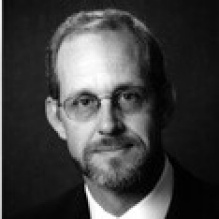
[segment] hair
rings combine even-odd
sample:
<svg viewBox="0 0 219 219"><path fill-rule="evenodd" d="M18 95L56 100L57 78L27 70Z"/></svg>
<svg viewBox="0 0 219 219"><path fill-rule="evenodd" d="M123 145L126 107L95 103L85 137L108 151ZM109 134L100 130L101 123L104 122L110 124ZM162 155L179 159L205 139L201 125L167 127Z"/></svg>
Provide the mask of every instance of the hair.
<svg viewBox="0 0 219 219"><path fill-rule="evenodd" d="M86 11L76 13L68 17L58 28L54 34L50 42L46 52L46 73L49 91L50 96L54 99L58 100L60 95L58 75L56 71L56 64L57 54L62 43L66 37L87 32L95 32L103 30L119 31L125 29L133 35L137 43L139 53L141 69L144 78L149 81L149 85L154 92L156 97L157 108L160 114L168 111L168 113L173 112L174 95L172 87L165 74L164 67L163 54L157 41L145 24L131 14L127 12L116 9L104 9L106 10Z"/></svg>

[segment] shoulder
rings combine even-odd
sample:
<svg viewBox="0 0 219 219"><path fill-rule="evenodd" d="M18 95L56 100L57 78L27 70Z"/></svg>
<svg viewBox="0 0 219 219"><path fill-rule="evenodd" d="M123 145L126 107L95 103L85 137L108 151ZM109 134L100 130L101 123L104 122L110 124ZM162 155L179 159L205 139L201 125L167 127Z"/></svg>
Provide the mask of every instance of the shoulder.
<svg viewBox="0 0 219 219"><path fill-rule="evenodd" d="M171 162L173 166L174 172L174 182L173 197L170 209L176 216L172 218L189 218L187 217L194 218L192 217L199 218L219 218L219 185L212 185L208 183L202 181L195 177L191 174L185 170L171 158ZM179 214L184 216L182 217L175 217Z"/></svg>
<svg viewBox="0 0 219 219"><path fill-rule="evenodd" d="M12 218L15 219L56 219L54 218L70 219L89 218L88 215L88 207L85 194L83 185L80 184L80 185L66 192L60 196L52 200L45 202L38 206L28 210L25 212L20 214Z"/></svg>

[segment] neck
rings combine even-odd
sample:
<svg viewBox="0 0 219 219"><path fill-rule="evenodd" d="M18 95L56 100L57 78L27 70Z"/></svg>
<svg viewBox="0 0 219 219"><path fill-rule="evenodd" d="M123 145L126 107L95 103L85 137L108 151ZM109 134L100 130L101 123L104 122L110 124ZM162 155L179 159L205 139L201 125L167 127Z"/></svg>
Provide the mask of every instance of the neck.
<svg viewBox="0 0 219 219"><path fill-rule="evenodd" d="M85 177L85 181L92 196L95 200L103 209L109 213L118 217L122 215L129 209L136 204L151 192L158 181L162 173L164 166L164 158L162 158L159 163L159 166L157 163L156 167L156 171L155 169L152 170L153 174L150 177L150 182L148 182L148 177L132 187L130 190L126 190L125 192L121 192L115 191L99 185Z"/></svg>

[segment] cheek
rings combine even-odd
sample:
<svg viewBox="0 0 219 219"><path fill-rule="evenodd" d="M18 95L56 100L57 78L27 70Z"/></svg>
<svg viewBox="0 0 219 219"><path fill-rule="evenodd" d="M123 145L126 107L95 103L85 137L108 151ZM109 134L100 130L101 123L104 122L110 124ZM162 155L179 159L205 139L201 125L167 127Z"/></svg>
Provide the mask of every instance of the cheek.
<svg viewBox="0 0 219 219"><path fill-rule="evenodd" d="M149 140L154 128L154 123L151 115L146 113L142 115L141 114L130 116L132 117L127 118L125 123L126 123L127 128L140 137L146 144L149 143Z"/></svg>
<svg viewBox="0 0 219 219"><path fill-rule="evenodd" d="M64 124L66 132L67 140L67 144L70 152L73 158L74 158L80 162L82 161L83 153L84 150L87 144L92 138L94 131L94 126L93 124L85 123L87 124L81 123L72 123L74 122L68 123L68 122Z"/></svg>

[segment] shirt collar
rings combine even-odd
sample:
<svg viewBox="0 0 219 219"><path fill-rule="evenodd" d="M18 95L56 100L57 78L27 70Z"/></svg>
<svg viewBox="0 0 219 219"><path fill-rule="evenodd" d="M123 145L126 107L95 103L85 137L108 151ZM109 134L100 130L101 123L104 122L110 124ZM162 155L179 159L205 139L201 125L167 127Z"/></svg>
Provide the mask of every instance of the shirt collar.
<svg viewBox="0 0 219 219"><path fill-rule="evenodd" d="M87 186L85 184L85 190L91 215L91 219L117 219L115 218L124 219L131 219L135 218L142 219L148 218L153 219L164 219L167 213L172 198L173 184L173 170L171 165L167 157L165 159L165 164L163 172L159 180L153 190L143 199L131 208L125 213L121 217L117 217L107 212L95 201L90 192Z"/></svg>

